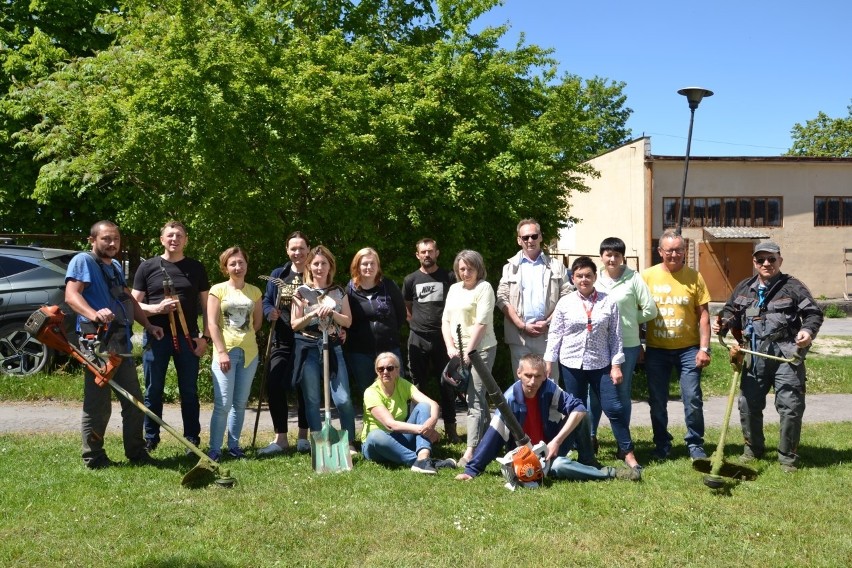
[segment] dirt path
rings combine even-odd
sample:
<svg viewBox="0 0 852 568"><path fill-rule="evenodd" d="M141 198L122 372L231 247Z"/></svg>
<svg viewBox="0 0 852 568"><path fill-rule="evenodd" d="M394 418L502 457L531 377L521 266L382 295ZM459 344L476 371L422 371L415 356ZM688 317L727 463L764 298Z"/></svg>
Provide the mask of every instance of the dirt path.
<svg viewBox="0 0 852 568"><path fill-rule="evenodd" d="M80 429L81 408L79 404L47 403L16 403L0 404L0 433L76 432ZM852 421L852 394L833 395L816 394L807 396L807 407L804 417L806 423L843 422ZM703 403L706 426L719 426L723 417L727 399L723 397L711 397ZM651 426L647 402L634 402L631 423L637 426ZM680 400L671 400L669 404L669 419L672 426L683 426L683 408ZM166 422L181 431L181 419L179 405L165 405L164 414ZM258 443L262 443L273 431L269 412L262 411L259 430L264 435ZM255 408L246 410L244 436L248 433L249 440L253 429L256 415ZM765 419L768 424L778 424L778 416L774 409L773 397L769 395ZM112 431L120 432L120 406L115 402L109 427ZM211 407L202 407L201 425L204 432L208 432ZM290 431L295 432L297 428L295 414L290 415ZM733 424L738 424L739 415L735 406L731 419ZM465 424L465 412L460 410L457 419L459 424ZM604 416L603 425L609 424ZM356 430L360 432L360 419Z"/></svg>

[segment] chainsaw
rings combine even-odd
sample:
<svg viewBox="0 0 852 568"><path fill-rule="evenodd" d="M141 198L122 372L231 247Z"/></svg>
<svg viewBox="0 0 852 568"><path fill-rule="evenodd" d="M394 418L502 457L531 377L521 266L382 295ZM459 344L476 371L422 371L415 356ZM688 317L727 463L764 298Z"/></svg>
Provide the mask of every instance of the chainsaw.
<svg viewBox="0 0 852 568"><path fill-rule="evenodd" d="M106 343L106 336L109 332L105 326L98 327L95 334L83 334L80 338L80 344L84 349L75 346L67 339L63 327L65 315L59 306L43 306L38 310L32 313L25 324L25 330L45 345L55 350L69 355L83 365L93 374L96 384L101 387L106 386L122 362L123 358L120 354L103 352L103 347Z"/></svg>

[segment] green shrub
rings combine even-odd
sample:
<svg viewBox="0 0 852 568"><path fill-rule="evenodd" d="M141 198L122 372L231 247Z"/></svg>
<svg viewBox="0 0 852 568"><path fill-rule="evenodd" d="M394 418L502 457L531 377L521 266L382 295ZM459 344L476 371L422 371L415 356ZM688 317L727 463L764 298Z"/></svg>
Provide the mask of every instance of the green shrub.
<svg viewBox="0 0 852 568"><path fill-rule="evenodd" d="M845 318L846 314L844 310L835 304L830 304L825 307L823 311L825 317L830 318Z"/></svg>

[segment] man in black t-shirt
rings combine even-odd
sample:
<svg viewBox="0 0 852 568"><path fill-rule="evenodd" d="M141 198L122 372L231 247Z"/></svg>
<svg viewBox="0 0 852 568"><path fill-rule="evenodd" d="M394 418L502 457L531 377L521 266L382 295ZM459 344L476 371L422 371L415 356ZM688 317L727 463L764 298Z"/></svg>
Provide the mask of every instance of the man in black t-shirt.
<svg viewBox="0 0 852 568"><path fill-rule="evenodd" d="M447 437L452 443L460 442L456 430L455 395L453 387L439 380L440 375L449 360L442 336L441 324L445 301L449 287L455 280L454 274L438 266L437 259L440 253L435 241L425 237L416 243L416 256L420 263L420 268L404 278L403 293L410 330L408 345L409 371L412 382L422 390L430 375L438 379L440 391L440 404Z"/></svg>
<svg viewBox="0 0 852 568"><path fill-rule="evenodd" d="M164 388L169 362L173 359L177 376L185 438L197 446L200 442L200 408L197 389L200 358L211 342L206 319L206 307L210 285L205 268L200 262L184 255L187 238L185 226L177 221L168 221L161 231L160 240L165 249L163 254L143 261L135 274L131 293L152 323L164 329L164 336L159 340L146 333L144 338L143 369L145 381L144 404L158 416L162 417ZM160 425L146 416L144 425L146 448L152 452L160 442ZM198 322L199 310L203 318L203 333L199 334ZM172 297L165 297L165 284L172 285ZM178 305L184 317L180 318ZM173 331L171 321L175 323Z"/></svg>

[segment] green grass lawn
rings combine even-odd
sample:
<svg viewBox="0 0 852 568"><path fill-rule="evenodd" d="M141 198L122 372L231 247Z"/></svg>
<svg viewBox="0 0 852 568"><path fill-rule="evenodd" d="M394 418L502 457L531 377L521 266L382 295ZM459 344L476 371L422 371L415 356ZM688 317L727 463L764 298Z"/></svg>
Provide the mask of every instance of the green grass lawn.
<svg viewBox="0 0 852 568"><path fill-rule="evenodd" d="M506 491L494 465L482 476L468 483L456 482L448 469L430 477L357 460L352 472L321 475L312 472L308 455L225 462L238 482L234 488L184 489L179 479L197 462L167 436L154 456L162 460L160 467L121 466L90 472L80 464L78 435L0 435L0 477L3 521L0 525L0 566L143 566L147 567L336 566L631 566L758 567L852 565L852 466L852 423L805 425L800 450L805 467L796 474L782 474L772 454L758 464L759 478L717 493L705 487L682 450L665 463L646 462L650 446L639 444L637 453L646 466L643 482L555 482L540 490ZM122 457L120 436L109 434L106 446L114 460ZM600 458L612 464L613 441L606 431ZM461 445L436 449L439 457L459 454ZM725 453L732 459L742 450L741 444L731 443ZM638 427L635 439L650 440L650 431ZM767 428L768 445L777 441L777 428ZM708 446L718 438L718 430L707 431ZM740 440L734 428L728 439ZM684 431L672 429L676 440Z"/></svg>

